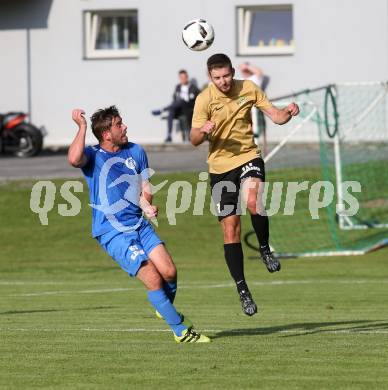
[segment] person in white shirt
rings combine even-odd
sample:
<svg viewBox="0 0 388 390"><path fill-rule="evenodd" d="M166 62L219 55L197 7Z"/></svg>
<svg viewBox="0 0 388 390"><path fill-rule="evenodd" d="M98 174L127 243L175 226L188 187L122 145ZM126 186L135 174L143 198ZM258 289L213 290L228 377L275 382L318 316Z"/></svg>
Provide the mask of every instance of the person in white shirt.
<svg viewBox="0 0 388 390"><path fill-rule="evenodd" d="M242 78L252 81L264 91L268 85L269 81L269 77L263 73L262 69L248 62L244 62L238 66L239 71ZM257 143L258 138L262 135L263 139L262 149L263 155L267 155L267 146L266 125L265 118L262 112L253 106L252 111L252 126L254 130L255 139Z"/></svg>

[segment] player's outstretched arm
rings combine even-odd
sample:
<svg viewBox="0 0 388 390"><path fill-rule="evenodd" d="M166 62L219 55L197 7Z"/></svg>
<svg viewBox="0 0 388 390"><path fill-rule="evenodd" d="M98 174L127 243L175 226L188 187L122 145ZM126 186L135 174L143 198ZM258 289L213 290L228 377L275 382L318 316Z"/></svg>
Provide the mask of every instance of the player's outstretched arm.
<svg viewBox="0 0 388 390"><path fill-rule="evenodd" d="M210 121L207 121L202 128L191 128L190 135L190 141L192 145L197 146L203 143L207 137L215 128L215 123Z"/></svg>
<svg viewBox="0 0 388 390"><path fill-rule="evenodd" d="M85 117L84 118L85 111L81 109L74 109L72 112L72 118L78 126L78 130L77 134L69 148L68 153L68 163L74 167L79 168L85 165L87 161L87 157L84 153L87 125Z"/></svg>
<svg viewBox="0 0 388 390"><path fill-rule="evenodd" d="M282 125L288 122L293 116L297 116L299 113L299 108L297 104L295 103L291 103L286 107L282 109L273 106L262 111L276 124Z"/></svg>

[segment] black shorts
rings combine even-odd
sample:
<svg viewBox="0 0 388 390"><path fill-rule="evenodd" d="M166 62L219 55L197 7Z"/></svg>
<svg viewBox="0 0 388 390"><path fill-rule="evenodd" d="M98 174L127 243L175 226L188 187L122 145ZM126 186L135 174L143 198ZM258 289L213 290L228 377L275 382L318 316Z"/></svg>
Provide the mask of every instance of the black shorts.
<svg viewBox="0 0 388 390"><path fill-rule="evenodd" d="M219 221L228 216L241 214L240 193L241 182L248 177L258 178L265 182L265 170L264 161L260 158L256 158L230 171L219 174L210 173L210 182L213 201L215 205Z"/></svg>

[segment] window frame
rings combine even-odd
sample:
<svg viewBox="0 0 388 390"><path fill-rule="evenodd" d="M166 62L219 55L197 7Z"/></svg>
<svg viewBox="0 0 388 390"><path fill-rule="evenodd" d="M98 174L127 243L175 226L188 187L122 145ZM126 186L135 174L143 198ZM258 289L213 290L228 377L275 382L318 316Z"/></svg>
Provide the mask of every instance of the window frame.
<svg viewBox="0 0 388 390"><path fill-rule="evenodd" d="M292 24L292 38L294 41L294 4L290 3L285 4L274 4L252 5L240 5L236 6L236 55L239 56L274 55L291 55L295 53L295 45L273 46L266 46L262 47L256 46L249 46L249 39L251 12L259 10L280 10L289 9L291 10Z"/></svg>
<svg viewBox="0 0 388 390"><path fill-rule="evenodd" d="M140 54L139 45L139 9L98 9L84 10L83 13L84 37L84 59L108 59L131 58L139 58ZM93 16L96 15L110 17L132 16L135 14L137 18L138 40L138 48L120 49L95 49L95 45L97 40L97 27L92 24L97 23L97 19L93 20Z"/></svg>

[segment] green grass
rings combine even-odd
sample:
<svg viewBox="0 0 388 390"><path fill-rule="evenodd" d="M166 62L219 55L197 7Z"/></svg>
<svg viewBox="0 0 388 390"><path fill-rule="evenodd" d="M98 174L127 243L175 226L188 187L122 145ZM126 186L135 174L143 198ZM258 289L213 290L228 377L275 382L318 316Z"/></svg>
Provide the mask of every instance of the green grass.
<svg viewBox="0 0 388 390"><path fill-rule="evenodd" d="M254 253L246 248L246 275L259 307L259 314L251 318L243 315L224 262L220 229L215 217L209 214L193 217L190 212L177 216L177 226L169 226L162 206L158 231L167 244L178 267L180 283L176 302L177 308L190 317L199 329L214 339L210 345L176 345L163 321L156 319L139 282L128 277L98 246L90 236L90 210L88 206L86 186L79 196L82 200L82 213L75 217L62 217L54 210L48 214L49 226L40 226L37 215L29 211L29 196L33 182L19 182L0 186L1 247L0 262L0 389L80 389L176 388L207 389L380 389L388 388L388 322L387 299L388 250L382 250L365 256L286 260L280 273L271 276L257 260L249 259ZM157 176L155 182L194 179L195 174ZM164 204L167 191L166 187L157 195L155 203ZM244 220L245 232L248 228L248 221ZM56 204L65 202L58 197Z"/></svg>

